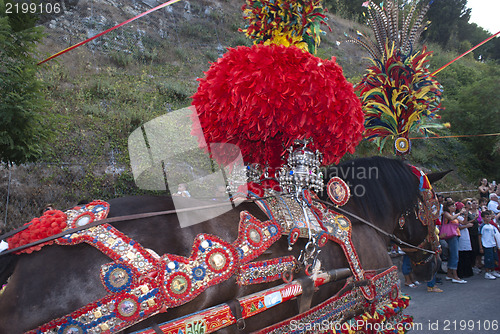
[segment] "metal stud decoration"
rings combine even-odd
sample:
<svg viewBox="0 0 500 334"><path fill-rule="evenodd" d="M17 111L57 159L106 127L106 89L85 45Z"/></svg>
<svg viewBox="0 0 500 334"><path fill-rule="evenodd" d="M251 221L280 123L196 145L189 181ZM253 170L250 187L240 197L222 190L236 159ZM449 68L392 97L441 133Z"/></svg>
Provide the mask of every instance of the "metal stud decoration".
<svg viewBox="0 0 500 334"><path fill-rule="evenodd" d="M317 192L323 188L323 175L320 170L320 166L322 161L322 154L318 151L314 152L306 146L313 141L309 139L304 139L302 140L295 140L294 144L288 149L289 153L287 164L282 167L278 170L278 178L280 185L285 192L287 192L298 195L302 190L309 189ZM301 147L295 147L299 145Z"/></svg>

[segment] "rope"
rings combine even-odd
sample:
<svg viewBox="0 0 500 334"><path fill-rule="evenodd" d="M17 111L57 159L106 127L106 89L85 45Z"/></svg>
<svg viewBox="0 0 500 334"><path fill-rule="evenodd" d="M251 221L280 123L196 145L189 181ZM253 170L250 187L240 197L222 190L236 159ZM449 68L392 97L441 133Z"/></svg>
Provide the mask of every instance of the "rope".
<svg viewBox="0 0 500 334"><path fill-rule="evenodd" d="M234 208L236 202L236 205L249 202L254 202L257 200L266 199L273 196L268 196L266 197L253 198L247 200L231 199L231 203L227 202L188 208L176 209L163 211L135 214L123 216L118 216L95 221L89 224L66 230L58 234L53 235L46 238L35 241L0 253L0 257L4 255L22 250L43 243L74 233L96 226L110 223L134 220L172 214L181 213L220 207L225 207L231 204ZM0 240L3 240L28 228L32 224L26 224L17 229L4 234L0 236Z"/></svg>
<svg viewBox="0 0 500 334"><path fill-rule="evenodd" d="M500 34L500 31L495 34L494 34L475 46L470 49L461 55L457 57L451 61L441 67L435 71L431 73L431 76L434 76L442 70L454 62L463 57L485 43L492 39L499 34Z"/></svg>
<svg viewBox="0 0 500 334"><path fill-rule="evenodd" d="M454 138L474 137L497 136L499 136L500 134L500 133L494 133L490 134L486 134L468 135L450 135L446 136L426 137L419 137L407 138L411 140L426 139L435 139Z"/></svg>
<svg viewBox="0 0 500 334"><path fill-rule="evenodd" d="M152 12L162 8L166 7L182 0L171 0L151 9L136 16L123 22L96 35L88 39L76 44L61 51L38 63L37 65L40 65L65 53L74 49L89 42L118 28L127 24Z"/></svg>
<svg viewBox="0 0 500 334"><path fill-rule="evenodd" d="M11 173L12 173L11 169L11 165L9 162L8 166L9 172L8 186L7 191L6 205L5 210L4 227L7 226L8 211L9 205L10 192L11 180Z"/></svg>
<svg viewBox="0 0 500 334"><path fill-rule="evenodd" d="M385 231L366 220L346 210L332 204L328 202L318 199L312 199L315 201L331 207L358 220L363 223L371 227L384 235L388 237L393 241L400 245L404 245L412 248L427 252L432 254L436 254L436 252L413 245L405 242L401 240L393 234L388 233Z"/></svg>
<svg viewBox="0 0 500 334"><path fill-rule="evenodd" d="M463 190L447 191L442 191L438 192L439 194L448 193L456 193L471 192L475 192L479 191L476 189L472 189L474 190Z"/></svg>

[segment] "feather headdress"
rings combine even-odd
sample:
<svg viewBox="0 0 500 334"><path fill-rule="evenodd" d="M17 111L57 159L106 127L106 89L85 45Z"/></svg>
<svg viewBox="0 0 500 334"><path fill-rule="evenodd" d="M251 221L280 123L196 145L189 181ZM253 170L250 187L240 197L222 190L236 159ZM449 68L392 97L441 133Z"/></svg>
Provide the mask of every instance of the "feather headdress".
<svg viewBox="0 0 500 334"><path fill-rule="evenodd" d="M278 167L282 165L282 157L288 147L297 139L314 139L310 149L322 150L324 164L337 163L346 152L352 152L362 138L363 128L363 114L360 101L354 92L352 84L347 81L335 59L321 59L313 55L320 40L319 25L326 20L319 0L248 0L243 7L245 17L249 23L244 31L256 44L250 47L241 46L230 50L212 66L200 81L198 90L193 97L193 104L196 108L194 116L199 119L200 128L193 128L192 133L201 138L205 138L207 143L229 143L238 147L245 162ZM219 156L218 163L227 157Z"/></svg>
<svg viewBox="0 0 500 334"><path fill-rule="evenodd" d="M381 7L368 0L366 4L368 11L368 22L373 30L376 41L372 41L365 37L362 33L358 33L359 38L348 37L348 41L362 46L370 53L373 66L369 68L356 89L361 92L361 98L365 115L365 138L374 141L381 149L388 138L403 138L410 147L407 139L410 131L418 130L426 134L431 128L442 127L431 122L434 118L438 118L437 113L441 108L441 99L442 87L436 79L432 77L428 67L428 59L432 54L425 49L415 51L415 43L425 28L423 21L424 17L432 1L424 5L418 0L412 2L408 10L400 6L399 0L387 0L385 7ZM400 14L406 11L406 16Z"/></svg>

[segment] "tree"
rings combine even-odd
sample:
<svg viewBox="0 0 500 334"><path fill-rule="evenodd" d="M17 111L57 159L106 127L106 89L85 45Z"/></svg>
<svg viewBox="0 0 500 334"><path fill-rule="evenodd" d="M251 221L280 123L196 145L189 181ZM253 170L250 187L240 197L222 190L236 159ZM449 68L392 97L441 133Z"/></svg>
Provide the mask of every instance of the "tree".
<svg viewBox="0 0 500 334"><path fill-rule="evenodd" d="M43 125L44 98L42 92L42 83L37 77L39 69L34 58L36 54L36 45L43 37L42 28L35 27L36 17L29 14L16 13L6 14L5 0L0 0L0 133L0 161L11 163L22 163L35 160L42 155L44 143L48 136L49 132Z"/></svg>
<svg viewBox="0 0 500 334"><path fill-rule="evenodd" d="M476 157L477 169L481 170L482 176L498 180L500 176L498 166L500 162L500 153L498 149L498 136L477 136L479 135L497 133L500 122L500 97L497 93L500 89L500 67L491 61L485 64L476 62L472 67L471 63L463 64L457 64L453 68L443 71L441 75L448 77L442 82L446 92L446 82L458 82L458 86L454 91L447 93L446 109L443 113L443 120L451 122L451 129L454 134L461 135L471 135L473 136L461 139L469 148L469 153Z"/></svg>
<svg viewBox="0 0 500 334"><path fill-rule="evenodd" d="M466 27L470 18L470 13L471 9L466 7L467 0L437 0L432 3L426 17L431 23L428 29L423 36L428 41L437 43L449 49L454 49L454 46L458 44L459 40L459 32Z"/></svg>

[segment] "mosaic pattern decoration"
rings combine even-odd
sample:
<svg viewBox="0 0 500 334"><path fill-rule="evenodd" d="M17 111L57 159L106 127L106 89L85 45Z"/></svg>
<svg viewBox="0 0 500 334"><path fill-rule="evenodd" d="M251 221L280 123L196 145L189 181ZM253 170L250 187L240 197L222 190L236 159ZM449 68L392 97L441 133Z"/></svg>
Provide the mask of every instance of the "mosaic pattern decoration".
<svg viewBox="0 0 500 334"><path fill-rule="evenodd" d="M365 280L365 273L361 265L359 258L352 242L351 234L352 228L350 220L343 215L334 212L328 209L321 203L314 201L311 209L318 218L327 234L329 239L339 244L343 250L350 266L350 268L356 280ZM360 288L364 295L368 300L372 300L375 296L375 292L371 286L365 286Z"/></svg>
<svg viewBox="0 0 500 334"><path fill-rule="evenodd" d="M192 253L190 257L186 258L176 255L167 254L162 257L166 264L166 269L164 273L163 286L165 297L165 303L169 308L179 306L193 299L209 287L224 281L233 275L236 271L239 265L238 258L238 253L235 247L229 243L217 237L206 234L200 234L196 238L192 248Z"/></svg>
<svg viewBox="0 0 500 334"><path fill-rule="evenodd" d="M426 189L421 192L422 197L423 201L419 199L418 204L418 217L422 224L426 226L433 222L439 218L439 204L437 199L433 190Z"/></svg>
<svg viewBox="0 0 500 334"><path fill-rule="evenodd" d="M394 148L397 155L403 155L409 153L411 148L411 143L408 138L402 137L398 137L394 142Z"/></svg>
<svg viewBox="0 0 500 334"><path fill-rule="evenodd" d="M235 275L240 285L255 284L274 281L280 279L293 280L293 273L298 267L297 259L291 256L249 263L272 245L290 226L294 226L290 234L295 238L301 237L300 224L305 222L299 219L304 210L290 201L279 199L270 202L268 207L274 218L278 207L282 217L289 217L282 225L274 219L262 222L246 212L241 213L237 239L232 244L212 235L200 234L195 237L190 257L167 254L160 257L108 224L98 225L55 240L59 245L71 245L87 242L114 260L102 266L100 276L108 295L65 316L54 320L27 334L40 334L113 333L119 331L167 309L187 303L207 289ZM310 200L311 207L305 210L319 230L315 231L317 246L322 246L329 240L339 243L347 256L355 280L369 279L372 284L355 289L322 304L323 309L315 308L299 316L305 321L318 321L317 314L322 313L321 319L339 319L361 303L366 306L368 300L371 312L379 306L383 296L398 296L400 291L393 287L397 282L397 271L393 270L379 275L363 271L351 240L351 223L346 217L327 209L323 205ZM270 308L296 295L298 291L291 284L289 289L252 295L242 303L242 314L246 318ZM209 329L223 328L235 318L227 310L213 309L203 321L199 318L178 324L185 330L213 332ZM107 215L109 207L100 202L74 209L68 215L68 228L86 225Z"/></svg>
<svg viewBox="0 0 500 334"><path fill-rule="evenodd" d="M187 303L211 286L215 285L238 273L244 273L255 265L245 267L245 263L259 256L281 236L281 226L274 221L261 222L247 212L242 212L240 216L239 234L236 242L230 243L212 235L200 234L195 237L190 257L186 258L178 255L166 254L160 257L108 224L98 225L85 230L69 234L55 241L61 245L73 245L85 242L101 251L114 261L101 266L100 277L108 295L65 316L54 320L27 334L44 334L113 333L119 331L167 309ZM68 216L69 226L82 226L90 223L95 219L100 219L107 214L101 202L92 205L73 209ZM292 260L288 258L277 259L277 267L284 271L292 270ZM255 278L265 282L278 278L273 271L262 270L261 275ZM266 262L256 264L264 269ZM241 283L245 284L251 281L242 278ZM273 261L266 264L275 265Z"/></svg>
<svg viewBox="0 0 500 334"><path fill-rule="evenodd" d="M311 233L314 234L320 233L323 229L320 222L314 214L307 208L304 210L301 204L296 200L290 197L281 196L272 190L266 189L266 199L256 201L260 208L270 216L269 218L274 220L280 223L283 230L282 234L290 235L292 231L299 234L297 238L309 238L309 230L305 215L307 214L310 224ZM305 190L303 196L305 200L312 197L310 191Z"/></svg>
<svg viewBox="0 0 500 334"><path fill-rule="evenodd" d="M128 291L115 294L111 294L93 303L91 303L64 317L52 321L39 327L38 329L27 332L27 334L52 334L56 333L67 334L100 333L113 333L128 327L133 324L141 321L159 312L163 297L158 286L157 282L146 278L139 284L131 285Z"/></svg>
<svg viewBox="0 0 500 334"><path fill-rule="evenodd" d="M72 228L84 226L94 221L105 219L109 211L109 204L103 201L97 200L83 206L79 206L64 212L57 210L50 210L45 212L41 217L33 219L25 230L17 233L7 240L9 245L9 249L13 249L63 232ZM29 253L40 250L44 246L54 244L56 240L52 240L15 252L16 254Z"/></svg>
<svg viewBox="0 0 500 334"><path fill-rule="evenodd" d="M226 304L221 304L216 306L158 325L161 330L164 334L212 333L227 326L237 323L237 319L233 316L229 306ZM299 282L291 282L293 283L284 284L250 295L238 298L242 312L242 318L246 319L262 312L269 310L277 305L288 301L299 296L302 292L302 288ZM135 334L157 334L152 328L149 328L132 333Z"/></svg>
<svg viewBox="0 0 500 334"><path fill-rule="evenodd" d="M240 267L237 277L237 283L240 285L246 285L271 282L282 278L286 281L290 281L293 280L293 273L299 270L299 264L294 256L288 256L267 260L254 262L246 264Z"/></svg>
<svg viewBox="0 0 500 334"><path fill-rule="evenodd" d="M84 226L89 224L97 220L101 220L106 218L109 212L109 203L99 200L95 200L85 205L71 209L65 212L67 216L68 220L68 228L76 228Z"/></svg>
<svg viewBox="0 0 500 334"><path fill-rule="evenodd" d="M151 271L159 266L160 262L152 254L139 244L112 226L107 224L92 227L88 229L73 233L61 238L57 239L56 243L62 245L73 245L85 242L93 246L98 249L116 262L126 264L136 275L141 276Z"/></svg>
<svg viewBox="0 0 500 334"><path fill-rule="evenodd" d="M399 281L398 276L397 267L394 266L376 276L373 272L367 272L367 276L371 276L372 285L377 296L373 303L367 304L363 293L359 287L350 290L341 295L334 296L312 308L306 312L256 332L258 334L279 334L277 333L297 334L307 332L305 329L310 328L322 328L321 325L327 323L335 327L332 332L335 333L336 328L342 329L342 322L351 318L356 320L370 317L374 318L384 310L386 316L382 317L377 317L381 322L392 321L393 318L398 316L407 305L407 297L400 295L398 284ZM345 333L357 333L356 328L347 324L346 330L338 332ZM363 315L353 318L352 316L352 311L361 311ZM321 332L330 332L328 328ZM405 317L403 321L409 321ZM319 331L312 330L311 333ZM350 283L349 280L346 285Z"/></svg>
<svg viewBox="0 0 500 334"><path fill-rule="evenodd" d="M349 263L352 272L356 280L364 280L365 276L356 251L352 243L351 234L352 229L350 220L345 216L331 210L324 205L314 200L318 198L316 194L305 190L306 194L303 199L311 198L308 202L309 206L304 209L307 214L311 223L311 233L317 236L318 246L326 244L325 235L326 233L327 240L331 240L339 244L343 250ZM305 220L303 207L295 200L288 197L277 196L272 191L265 194L272 197L256 201L264 212L268 212L276 221L280 222L283 229L283 233L288 235L289 245L293 245L299 238L309 238L309 232ZM361 288L365 297L371 301L375 296L373 287L364 287Z"/></svg>
<svg viewBox="0 0 500 334"><path fill-rule="evenodd" d="M254 259L259 256L281 237L283 231L279 223L273 220L262 222L247 212L243 211L240 214L240 220L238 238L232 245L237 248L239 261L245 263Z"/></svg>

